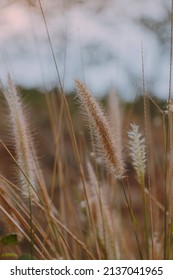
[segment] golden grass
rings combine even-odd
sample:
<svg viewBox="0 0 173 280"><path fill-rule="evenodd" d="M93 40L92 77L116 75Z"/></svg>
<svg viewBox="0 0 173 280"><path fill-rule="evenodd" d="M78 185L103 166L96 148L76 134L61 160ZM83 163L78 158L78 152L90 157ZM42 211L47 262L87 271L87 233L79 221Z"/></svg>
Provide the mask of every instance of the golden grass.
<svg viewBox="0 0 173 280"><path fill-rule="evenodd" d="M142 49L142 67L144 100L134 106L120 103L116 94L111 92L108 98L108 110L104 109L80 80L76 81L76 96L89 128L89 133L85 127L77 106L64 92L41 0L39 5L43 19L56 71L60 94L54 93L47 93L44 97L46 106L29 109L33 113L28 116L25 104L20 92L9 77L7 89L2 87L2 94L6 101L8 109L8 114L2 118L1 130L7 121L10 125L10 142L7 142L3 132L0 141L0 161L2 165L2 171L0 177L0 258L5 259L12 258L16 259L26 257L26 252L28 259L165 259L173 259L172 224L173 209L172 204L173 152L173 133L171 87L172 59L172 27L171 31L170 64L170 76L168 106L166 111L145 92L143 53ZM37 134L39 145L35 145L35 139L31 131L30 119L34 119L38 114L38 129ZM41 159L38 155L37 147L40 147ZM14 166L15 172L11 172L9 167ZM121 110L124 105L124 116ZM138 110L144 114L137 113Z"/></svg>
<svg viewBox="0 0 173 280"><path fill-rule="evenodd" d="M49 139L42 151L49 157L51 152L52 164L45 167L46 157L42 163L35 154L39 153L34 149L33 137L25 110L25 105L19 93L10 79L8 89L3 89L3 94L7 102L9 113L8 120L11 124L11 141L15 147L14 151L4 139L0 141L2 151L4 151L15 167L15 178L1 175L0 187L1 191L0 197L1 205L1 221L3 228L3 235L14 233L18 236L18 243L14 246L1 245L2 250L1 258L8 258L9 249L17 259L27 252L29 258L47 259L163 259L166 251L166 258L171 258L171 242L164 242L165 235L171 240L169 228L171 224L171 211L165 208L163 197L165 180L164 173L167 167L166 160L163 162L165 149L164 140L158 143L157 150L152 149L155 168L162 180L155 178L156 184L160 183L160 187L153 185L152 190L158 188L157 192L151 193L148 183L148 177L152 175L146 167L150 158L147 153L146 142L137 125L130 125L134 119L140 118L134 113L127 113L123 124L112 127L110 119L116 121L113 109L108 110L109 116L88 90L80 81L76 81L77 94L82 112L90 129L90 138L79 111L77 105L71 105L74 101L67 98L68 106L71 117L71 126L61 96L51 93L41 98L45 98L50 118L46 115L50 130L41 134ZM151 143L156 133L166 125L166 118L161 119L160 126L154 126L155 118L150 120L154 127L151 135ZM150 204L152 204L153 214L153 227L151 227ZM168 226L164 232L164 222L166 218ZM76 142L75 147L71 130L75 136ZM159 114L157 109L155 119L159 118ZM116 104L117 95L115 99L111 104ZM160 109L160 113L164 116L164 112ZM116 119L121 118L119 112ZM116 126L118 135L114 131ZM76 157L76 148L79 157ZM119 103L118 109L123 105Z"/></svg>

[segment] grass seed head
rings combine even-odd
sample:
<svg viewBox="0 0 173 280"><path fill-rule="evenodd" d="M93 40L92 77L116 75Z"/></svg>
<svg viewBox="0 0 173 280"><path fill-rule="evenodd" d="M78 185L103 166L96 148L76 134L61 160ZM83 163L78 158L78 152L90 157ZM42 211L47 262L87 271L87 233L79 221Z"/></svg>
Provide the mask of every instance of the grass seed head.
<svg viewBox="0 0 173 280"><path fill-rule="evenodd" d="M94 135L95 135L101 156L109 172L111 173L117 178L121 179L124 173L124 165L122 156L121 149L117 146L114 138L108 121L106 118L102 109L96 101L95 99L87 89L80 81L76 81L77 95L81 103L83 111L86 113L88 120L89 121Z"/></svg>

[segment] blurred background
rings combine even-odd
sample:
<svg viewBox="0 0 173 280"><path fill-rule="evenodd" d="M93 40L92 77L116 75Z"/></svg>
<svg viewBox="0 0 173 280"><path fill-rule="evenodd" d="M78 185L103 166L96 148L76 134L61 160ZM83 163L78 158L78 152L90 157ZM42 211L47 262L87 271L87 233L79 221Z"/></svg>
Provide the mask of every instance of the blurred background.
<svg viewBox="0 0 173 280"><path fill-rule="evenodd" d="M92 92L96 95L102 96L113 87L126 100L130 100L141 93L142 78L141 61L141 41L143 45L144 55L145 81L147 90L156 96L163 99L167 98L169 77L170 29L170 20L171 0L95 0L41 0L42 7L44 12L57 61L61 78L65 91L69 92L74 90L74 79L80 79L85 82ZM7 73L10 73L15 83L23 87L37 87L48 90L58 85L55 69L43 19L38 0L0 0L0 7L0 78L2 82L6 82Z"/></svg>

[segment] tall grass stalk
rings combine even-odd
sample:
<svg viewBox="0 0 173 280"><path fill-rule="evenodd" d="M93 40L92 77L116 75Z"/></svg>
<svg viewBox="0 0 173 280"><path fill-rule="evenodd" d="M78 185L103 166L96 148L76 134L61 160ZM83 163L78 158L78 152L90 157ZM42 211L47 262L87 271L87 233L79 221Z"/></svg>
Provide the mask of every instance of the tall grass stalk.
<svg viewBox="0 0 173 280"><path fill-rule="evenodd" d="M86 200L87 204L88 214L92 229L96 244L98 255L100 257L99 248L95 234L94 229L94 227L90 210L88 201L85 183L85 179L84 172L83 170L77 143L76 136L74 130L72 121L68 104L66 97L64 93L63 86L61 80L60 74L58 66L56 59L54 50L51 39L47 23L43 8L41 0L39 0L39 5L44 23L48 40L51 51L54 64L57 76L58 83L59 85L62 98L62 103L65 108L67 115L70 127L70 129L72 137L72 141L74 146L74 150L75 152L79 170L85 195Z"/></svg>
<svg viewBox="0 0 173 280"><path fill-rule="evenodd" d="M143 43L141 43L141 48L142 68L142 87L143 91L144 107L144 117L145 131L146 145L147 161L146 168L146 172L148 176L147 181L148 181L149 199L149 222L150 226L151 246L151 254L149 254L149 249L147 258L152 257L152 259L155 259L154 239L153 234L154 234L153 213L153 208L152 199L151 197L153 192L156 197L156 187L153 191L153 186L156 186L155 173L154 162L151 150L152 152L153 145L151 137L152 133L150 117L149 102L148 94L147 94L145 86L145 77L144 62L144 58Z"/></svg>
<svg viewBox="0 0 173 280"><path fill-rule="evenodd" d="M30 224L31 246L31 250L30 252L32 258L33 256L33 251L34 243L33 245L34 240L33 235L34 233L32 219L32 200L36 199L35 194L31 187L32 185L35 190L37 187L36 176L35 172L34 151L32 140L29 131L23 107L22 102L16 89L10 77L8 79L8 89L3 91L6 100L9 108L10 116L10 120L12 127L14 138L16 151L17 161L20 167L24 171L19 173L19 177L23 195L28 198L28 202L30 217ZM29 179L27 181L25 177ZM24 172L25 178L23 175Z"/></svg>
<svg viewBox="0 0 173 280"><path fill-rule="evenodd" d="M132 163L136 171L137 175L137 179L141 187L142 201L143 205L143 209L145 228L145 239L146 253L146 257L149 258L149 237L148 220L147 205L145 189L145 179L146 159L146 151L145 138L143 137L139 131L139 127L135 124L131 124L131 129L128 133L129 139L129 143L130 155L132 159Z"/></svg>
<svg viewBox="0 0 173 280"><path fill-rule="evenodd" d="M164 258L168 260L171 256L172 238L172 202L170 201L170 197L172 197L173 193L172 189L173 185L172 186L172 181L173 175L172 177L173 160L172 158L173 154L173 130L172 107L173 109L172 100L172 59L173 53L172 55L173 47L173 0L172 0L171 13L171 20L170 41L170 61L169 86L168 99L167 103L166 128L166 159L165 180L165 229L164 250Z"/></svg>

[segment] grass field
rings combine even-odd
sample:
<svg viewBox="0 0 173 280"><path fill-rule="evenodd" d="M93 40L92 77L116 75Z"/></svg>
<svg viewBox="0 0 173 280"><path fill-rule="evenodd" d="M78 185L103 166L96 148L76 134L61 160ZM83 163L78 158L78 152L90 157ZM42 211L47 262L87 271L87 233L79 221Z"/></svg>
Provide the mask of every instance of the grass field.
<svg viewBox="0 0 173 280"><path fill-rule="evenodd" d="M157 100L145 91L144 66L143 71L141 96L128 103L120 99L115 90L109 91L102 100L97 100L84 83L78 80L74 82L74 92L68 94L64 93L54 52L46 23L46 19L42 10L43 17L59 83L58 89L43 93L35 89L29 90L17 88L9 75L7 87L1 86L0 109L1 114L0 131L0 259L146 259L173 259L173 209L172 205L173 153L173 131L171 85L172 61L172 34L171 32L170 63L170 77L168 97L166 101Z"/></svg>
<svg viewBox="0 0 173 280"><path fill-rule="evenodd" d="M77 82L75 92L64 97L55 90L46 95L35 90L17 90L10 79L9 86L3 93L1 97L1 194L1 258L72 259L153 259L172 258L171 204L172 164L169 151L171 144L168 140L169 134L168 126L172 116L172 112L168 112L164 102L154 101L147 95L131 103L120 102L115 92L111 92L103 99L97 102L81 82Z"/></svg>

